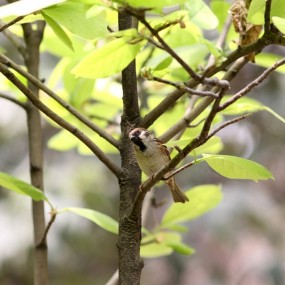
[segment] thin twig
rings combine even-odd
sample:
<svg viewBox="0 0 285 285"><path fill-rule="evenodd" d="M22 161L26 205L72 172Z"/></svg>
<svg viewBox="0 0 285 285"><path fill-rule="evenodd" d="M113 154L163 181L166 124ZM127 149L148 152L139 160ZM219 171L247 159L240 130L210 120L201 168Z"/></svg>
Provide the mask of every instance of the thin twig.
<svg viewBox="0 0 285 285"><path fill-rule="evenodd" d="M252 115L251 113L249 114L243 115L228 121L227 121L214 130L207 136L206 141L207 141L211 138L217 133L221 130L230 125L238 122ZM175 170L169 175L166 177L164 178L167 179L168 179L176 175L186 169L195 165L196 161L195 160L191 162L186 164Z"/></svg>
<svg viewBox="0 0 285 285"><path fill-rule="evenodd" d="M75 136L87 146L98 158L112 173L119 177L121 173L121 168L114 163L92 140L81 131L65 120L46 106L34 95L32 91L25 86L4 64L0 63L0 72L20 90L32 103L34 105L41 111L59 125L71 133Z"/></svg>
<svg viewBox="0 0 285 285"><path fill-rule="evenodd" d="M188 127L188 125L196 119L205 109L211 105L213 101L213 97L208 97L203 99L200 103L175 124L159 137L160 140L164 142L164 143L168 141L178 133ZM245 66L245 64L249 61L246 57L241 59L237 60L226 73L223 78L224 79L228 81L231 81L237 74L240 69Z"/></svg>
<svg viewBox="0 0 285 285"><path fill-rule="evenodd" d="M227 101L219 107L220 111L225 109L229 106L231 105L239 99L249 93L253 88L257 86L265 80L269 75L270 74L280 66L285 64L285 58L283 58L275 63L274 65L266 69L262 74L249 84L233 96Z"/></svg>
<svg viewBox="0 0 285 285"><path fill-rule="evenodd" d="M251 116L252 114L250 113L248 114L246 114L233 119L225 122L215 129L208 135L207 140L208 140L221 130L230 125L238 122Z"/></svg>
<svg viewBox="0 0 285 285"><path fill-rule="evenodd" d="M17 17L11 21L6 24L2 25L0 28L0 32L4 31L4 30L18 22L22 20L25 16L19 16Z"/></svg>
<svg viewBox="0 0 285 285"><path fill-rule="evenodd" d="M56 210L54 209L52 209L51 213L51 217L47 225L43 236L41 240L41 241L35 246L40 247L46 244L46 241L47 235L50 229L56 218L57 214Z"/></svg>
<svg viewBox="0 0 285 285"><path fill-rule="evenodd" d="M6 95L1 93L0 96L0 98L2 98L10 101L16 104L21 107L21 108L26 109L26 105L18 100L14 98L9 96L10 95Z"/></svg>
<svg viewBox="0 0 285 285"><path fill-rule="evenodd" d="M208 91L201 91L197 90L187 87L184 83L178 82L174 82L164 79L155 76L151 76L150 79L151 79L158 82L173 86L177 88L179 90L181 90L192 95L196 95L202 97L212 97L216 98L218 97L215 93Z"/></svg>
<svg viewBox="0 0 285 285"><path fill-rule="evenodd" d="M181 172L187 168L191 167L192 166L197 162L193 161L191 162L186 164L177 169L172 172L171 173L171 174L164 178L167 179L168 179L176 175Z"/></svg>
<svg viewBox="0 0 285 285"><path fill-rule="evenodd" d="M136 13L136 10L130 7L126 7L127 12L138 19L151 33L159 42L165 51L169 53L185 70L190 76L198 81L201 81L201 77L197 74L194 71L174 50L165 42L159 34L159 31L158 31L151 26L145 18L145 15L141 13Z"/></svg>
<svg viewBox="0 0 285 285"><path fill-rule="evenodd" d="M60 97L46 86L39 80L24 70L18 65L8 58L2 54L0 54L0 62L1 62L7 66L12 68L26 78L36 86L43 91L52 98L84 124L115 147L119 149L119 141L99 127L86 117L76 110L73 106L69 104Z"/></svg>

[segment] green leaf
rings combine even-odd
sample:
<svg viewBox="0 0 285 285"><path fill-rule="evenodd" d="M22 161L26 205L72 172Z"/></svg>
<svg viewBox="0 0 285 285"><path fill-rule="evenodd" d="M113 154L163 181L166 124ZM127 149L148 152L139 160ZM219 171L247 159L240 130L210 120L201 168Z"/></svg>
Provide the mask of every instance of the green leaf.
<svg viewBox="0 0 285 285"><path fill-rule="evenodd" d="M90 6L84 4L80 2L73 2L69 1L59 5L48 8L44 10L44 13L53 19L58 23L66 28L72 33L77 35L85 39L93 40L99 37L103 37L108 33L106 19L106 12L99 7L100 11L95 17L87 18L86 15Z"/></svg>
<svg viewBox="0 0 285 285"><path fill-rule="evenodd" d="M162 60L153 68L155 72L156 71L159 71L164 69L168 67L172 62L172 57L166 56L168 57L166 57Z"/></svg>
<svg viewBox="0 0 285 285"><path fill-rule="evenodd" d="M168 209L164 215L160 227L163 228L167 228L175 224L192 220L204 214L214 208L221 202L222 196L221 187L217 185L202 185L193 188L186 192L188 199L189 197L189 202L184 204L172 204Z"/></svg>
<svg viewBox="0 0 285 285"><path fill-rule="evenodd" d="M215 29L218 25L218 19L208 6L209 5L205 4L202 0L192 0L191 2L189 1L186 2L185 7L188 9L190 18L191 21L200 27L204 29L210 29L208 30Z"/></svg>
<svg viewBox="0 0 285 285"><path fill-rule="evenodd" d="M49 139L48 142L48 147L55 150L62 151L66 151L76 147L78 144L78 139L73 135L69 132L65 130L62 130L56 134Z"/></svg>
<svg viewBox="0 0 285 285"><path fill-rule="evenodd" d="M104 47L97 49L89 54L79 62L79 64L72 69L72 73L77 76L89 78L101 78L110 76L119 72L125 68L135 57L139 51L140 47L140 44L128 44L127 40L123 38L119 38L105 45Z"/></svg>
<svg viewBox="0 0 285 285"><path fill-rule="evenodd" d="M206 143L201 146L197 147L191 154L196 156L203 153L217 153L221 151L223 147L223 145L220 137L214 136L213 137L206 142ZM183 148L188 144L195 138L193 136L192 138L175 141L171 141L165 144L166 146L171 147L178 146L181 148Z"/></svg>
<svg viewBox="0 0 285 285"><path fill-rule="evenodd" d="M5 173L1 172L0 173L0 185L5 188L12 191L22 195L30 196L33 200L37 201L41 201L43 200L48 202L48 200L44 193L37 188L23 181Z"/></svg>
<svg viewBox="0 0 285 285"><path fill-rule="evenodd" d="M272 17L272 19L274 24L279 30L280 31L284 34L285 34L285 19L278 17Z"/></svg>
<svg viewBox="0 0 285 285"><path fill-rule="evenodd" d="M228 12L230 8L230 4L227 2L223 0L213 0L210 2L211 8L212 10L218 19L219 21L218 30L221 31L228 16Z"/></svg>
<svg viewBox="0 0 285 285"><path fill-rule="evenodd" d="M43 9L50 6L66 1L64 0L44 0L38 1L22 0L9 4L5 5L1 7L0 8L0 17L1 19L6 17L15 16L21 16L30 14Z"/></svg>
<svg viewBox="0 0 285 285"><path fill-rule="evenodd" d="M180 253L185 254L190 254L194 252L194 250L181 242L181 235L177 234L178 233L173 233L162 231L155 234L152 234L147 236L142 239L142 244L141 248L140 253L142 257L151 258L168 255L170 255L173 251L174 250Z"/></svg>
<svg viewBox="0 0 285 285"><path fill-rule="evenodd" d="M188 246L181 242L167 242L166 245L171 248L177 252L181 254L187 255L191 255L191 254L195 253L195 250L192 248Z"/></svg>
<svg viewBox="0 0 285 285"><path fill-rule="evenodd" d="M169 255L173 253L173 249L170 247L164 244L156 243L150 243L152 244L145 245L141 247L140 252L141 257L146 258L153 258L158 257L165 256Z"/></svg>
<svg viewBox="0 0 285 285"><path fill-rule="evenodd" d="M266 106L263 106L262 110L264 110L270 113L271 114L280 121L285 124L285 118L284 118L278 114L270 108Z"/></svg>
<svg viewBox="0 0 285 285"><path fill-rule="evenodd" d="M42 15L46 21L52 29L54 32L63 43L73 51L74 51L73 45L71 40L64 30L62 29L60 25L50 17L43 12L41 12Z"/></svg>
<svg viewBox="0 0 285 285"><path fill-rule="evenodd" d="M274 179L270 171L263 166L253 161L238 157L226 155L203 155L203 157L196 162L206 161L211 168L221 175L228 178L233 179L248 179L256 181L263 180Z"/></svg>
<svg viewBox="0 0 285 285"><path fill-rule="evenodd" d="M239 115L248 113L252 113L260 111L267 111L280 121L285 124L285 119L270 108L261 104L260 102L254 99L246 97L243 97L233 104L221 112L224 115ZM230 97L226 96L223 102L227 101Z"/></svg>
<svg viewBox="0 0 285 285"><path fill-rule="evenodd" d="M263 110L263 105L258 101L254 99L247 97L243 97L241 98L233 104L231 105L221 112L224 115L229 115L229 116L246 114L247 113L253 113ZM227 101L232 97L230 96L225 96L222 101L222 103L225 103Z"/></svg>
<svg viewBox="0 0 285 285"><path fill-rule="evenodd" d="M266 53L265 52L258 54L255 58L256 64L257 64L263 67L268 68L273 66L276 62L277 61L282 59L283 57L276 54ZM279 67L274 71L278 72L285 73L285 65L283 65Z"/></svg>
<svg viewBox="0 0 285 285"><path fill-rule="evenodd" d="M248 21L253 24L260 25L264 24L264 18L265 4L265 0L252 0L252 1L249 8L248 15ZM285 18L285 8L284 1L282 0L272 0L271 7L270 15L271 17L272 18L276 16L281 18Z"/></svg>
<svg viewBox="0 0 285 285"><path fill-rule="evenodd" d="M252 0L248 11L248 16L247 18L250 23L255 24L263 24L264 22L264 16L265 4L265 0Z"/></svg>
<svg viewBox="0 0 285 285"><path fill-rule="evenodd" d="M118 222L109 216L100 212L94 210L83 208L79 208L69 207L58 211L58 213L65 212L71 212L78 215L88 219L96 224L100 227L109 232L116 234L118 234Z"/></svg>

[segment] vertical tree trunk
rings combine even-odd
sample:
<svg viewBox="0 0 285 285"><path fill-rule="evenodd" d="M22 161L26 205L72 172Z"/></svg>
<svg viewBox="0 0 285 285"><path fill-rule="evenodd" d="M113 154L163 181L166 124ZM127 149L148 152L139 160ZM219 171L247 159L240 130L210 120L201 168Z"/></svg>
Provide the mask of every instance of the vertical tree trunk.
<svg viewBox="0 0 285 285"><path fill-rule="evenodd" d="M128 67L123 70L122 75L123 99L123 114L121 120L121 128L122 134L120 154L121 155L123 172L119 180L120 188L120 207L118 247L119 263L119 284L128 285L135 285L140 284L140 280L142 264L140 257L141 225L141 211L130 217L128 217L137 193L141 180L141 173L132 153L132 146L128 136L130 129L137 125L140 119L138 103L135 62L132 62ZM121 13L119 16L119 29L122 30L127 29L132 27L132 19L129 15Z"/></svg>
<svg viewBox="0 0 285 285"><path fill-rule="evenodd" d="M27 118L29 147L30 169L31 182L34 186L44 191L43 182L43 142L40 111L29 101L27 103ZM34 255L34 285L47 285L48 281L47 244L39 244L45 232L45 226L44 205L42 201L38 202L32 200L32 210L34 230L34 242L35 246ZM38 22L36 25L37 29L33 29L32 24L23 24L24 37L26 45L25 56L25 63L29 73L38 78L39 74L40 53L39 50L40 44L42 40L44 28L44 22ZM28 86L35 95L39 96L39 89L28 81Z"/></svg>

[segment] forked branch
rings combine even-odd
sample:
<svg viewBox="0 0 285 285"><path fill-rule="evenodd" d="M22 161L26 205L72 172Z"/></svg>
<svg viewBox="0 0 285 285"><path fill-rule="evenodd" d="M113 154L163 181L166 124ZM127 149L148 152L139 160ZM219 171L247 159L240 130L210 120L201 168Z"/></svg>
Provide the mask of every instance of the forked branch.
<svg viewBox="0 0 285 285"><path fill-rule="evenodd" d="M59 125L71 133L75 136L87 146L98 158L102 163L108 167L110 171L114 173L118 178L121 172L121 168L114 163L92 140L81 131L55 113L45 105L34 95L32 91L25 86L4 64L0 62L0 72L20 90L32 103L34 105L41 111Z"/></svg>

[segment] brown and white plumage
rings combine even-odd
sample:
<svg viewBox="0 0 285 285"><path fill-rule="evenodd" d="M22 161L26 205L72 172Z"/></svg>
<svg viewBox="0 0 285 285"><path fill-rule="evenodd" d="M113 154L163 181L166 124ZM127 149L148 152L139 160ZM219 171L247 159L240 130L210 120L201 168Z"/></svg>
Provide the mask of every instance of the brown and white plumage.
<svg viewBox="0 0 285 285"><path fill-rule="evenodd" d="M129 134L129 138L133 143L138 164L143 172L150 177L155 173L168 164L170 160L170 156L168 151L166 147L147 130L143 128L134 128ZM173 198L174 202L179 202L184 203L189 200L187 196L180 190L175 181L174 177L172 177L165 181L171 191Z"/></svg>

